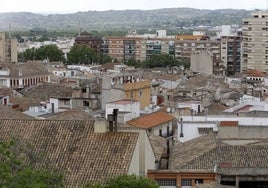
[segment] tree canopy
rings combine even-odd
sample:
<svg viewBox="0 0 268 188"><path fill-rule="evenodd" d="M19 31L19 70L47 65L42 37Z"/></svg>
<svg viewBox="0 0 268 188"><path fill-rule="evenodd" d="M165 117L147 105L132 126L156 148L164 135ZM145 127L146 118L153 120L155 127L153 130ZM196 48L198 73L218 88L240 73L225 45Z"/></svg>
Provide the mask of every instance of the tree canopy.
<svg viewBox="0 0 268 188"><path fill-rule="evenodd" d="M50 61L60 61L65 62L64 52L55 45L44 45L46 46L42 46L39 48L35 48L27 49L23 52L18 54L19 60L20 61L37 60L44 60L46 59Z"/></svg>
<svg viewBox="0 0 268 188"><path fill-rule="evenodd" d="M52 171L52 170L44 168L35 168L31 163L31 159L35 158L31 150L31 148L27 145L23 145L21 141L15 140L10 140L8 141L0 141L0 187L14 187L18 188L31 187L38 187L42 188L57 187L63 187L63 179L61 175Z"/></svg>
<svg viewBox="0 0 268 188"><path fill-rule="evenodd" d="M190 60L187 58L176 58L172 55L166 54L167 53L163 53L161 54L154 54L144 61L136 61L135 59L131 59L125 62L125 64L129 66L133 66L141 68L147 68L164 67L182 66L186 69L189 69L190 65Z"/></svg>
<svg viewBox="0 0 268 188"><path fill-rule="evenodd" d="M67 64L90 64L94 63L99 64L104 64L112 61L112 59L109 55L101 53L97 54L93 49L83 45L74 45L70 50L68 54L67 55Z"/></svg>
<svg viewBox="0 0 268 188"><path fill-rule="evenodd" d="M115 177L110 179L105 185L97 184L90 184L86 187L89 188L159 188L159 185L154 181L148 178L142 176L130 175L126 175L127 174L118 176Z"/></svg>

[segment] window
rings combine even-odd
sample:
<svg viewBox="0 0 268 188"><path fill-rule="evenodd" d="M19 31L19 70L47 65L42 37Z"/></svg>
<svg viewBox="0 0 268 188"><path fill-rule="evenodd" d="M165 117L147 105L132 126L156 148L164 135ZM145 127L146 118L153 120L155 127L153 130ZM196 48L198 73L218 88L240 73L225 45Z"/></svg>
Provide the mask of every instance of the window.
<svg viewBox="0 0 268 188"><path fill-rule="evenodd" d="M83 106L85 107L89 107L89 101L83 101Z"/></svg>
<svg viewBox="0 0 268 188"><path fill-rule="evenodd" d="M202 179L195 179L195 181L196 185L201 184L205 183L204 182L204 180Z"/></svg>
<svg viewBox="0 0 268 188"><path fill-rule="evenodd" d="M192 180L190 179L182 179L181 181L181 185L184 186L192 186Z"/></svg>
<svg viewBox="0 0 268 188"><path fill-rule="evenodd" d="M64 105L70 105L70 100L65 100L63 101Z"/></svg>
<svg viewBox="0 0 268 188"><path fill-rule="evenodd" d="M156 179L156 181L159 185L160 186L176 186L176 179Z"/></svg>
<svg viewBox="0 0 268 188"><path fill-rule="evenodd" d="M159 136L162 136L162 129L159 129Z"/></svg>
<svg viewBox="0 0 268 188"><path fill-rule="evenodd" d="M142 94L142 89L140 89L139 91L139 95L141 98Z"/></svg>

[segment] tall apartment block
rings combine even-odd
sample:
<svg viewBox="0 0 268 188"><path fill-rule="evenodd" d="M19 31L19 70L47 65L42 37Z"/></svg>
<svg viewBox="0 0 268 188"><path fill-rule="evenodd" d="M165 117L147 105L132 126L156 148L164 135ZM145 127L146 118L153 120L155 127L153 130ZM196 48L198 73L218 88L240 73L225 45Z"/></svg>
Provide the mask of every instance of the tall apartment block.
<svg viewBox="0 0 268 188"><path fill-rule="evenodd" d="M156 54L166 53L172 55L174 55L175 51L174 44L174 39L164 38L159 38L137 37L130 37L128 36L124 37L120 37L110 36L112 37L107 37L103 39L102 48L105 53L109 54L112 58L116 58L119 61L124 62L133 59L142 61L148 59L151 55Z"/></svg>
<svg viewBox="0 0 268 188"><path fill-rule="evenodd" d="M6 37L4 32L1 32L0 35L0 62L16 62L18 61L17 52L17 40L16 38Z"/></svg>
<svg viewBox="0 0 268 188"><path fill-rule="evenodd" d="M99 37L93 36L92 34L85 32L86 33L81 33L81 35L80 35L75 38L75 42L74 45L81 46L85 46L91 48L98 54L101 52L102 39Z"/></svg>
<svg viewBox="0 0 268 188"><path fill-rule="evenodd" d="M226 72L228 75L232 75L236 73L241 71L241 47L242 37L240 36L222 36L221 39L221 61L223 62L223 66L225 67Z"/></svg>
<svg viewBox="0 0 268 188"><path fill-rule="evenodd" d="M221 53L221 46L220 48L221 43L220 40L212 39L211 40L208 36L200 35L177 35L175 38L175 57L178 58L183 57L191 59L191 54L193 54L205 50L212 54L213 61L213 65L214 73L217 74L222 74L223 70L223 67L220 55Z"/></svg>
<svg viewBox="0 0 268 188"><path fill-rule="evenodd" d="M268 12L260 11L256 12L254 12L250 18L243 19L243 38L242 47L243 51L242 60L242 71L246 71L248 69L256 69L261 71L268 72Z"/></svg>

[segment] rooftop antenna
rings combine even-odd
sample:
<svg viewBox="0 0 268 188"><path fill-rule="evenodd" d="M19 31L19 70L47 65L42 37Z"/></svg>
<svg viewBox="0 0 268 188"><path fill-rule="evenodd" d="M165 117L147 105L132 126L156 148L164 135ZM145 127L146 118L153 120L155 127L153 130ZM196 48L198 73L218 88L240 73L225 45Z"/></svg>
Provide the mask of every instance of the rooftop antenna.
<svg viewBox="0 0 268 188"><path fill-rule="evenodd" d="M9 24L9 38L11 38L11 24Z"/></svg>
<svg viewBox="0 0 268 188"><path fill-rule="evenodd" d="M78 36L80 36L81 32L80 19L79 21L79 31Z"/></svg>

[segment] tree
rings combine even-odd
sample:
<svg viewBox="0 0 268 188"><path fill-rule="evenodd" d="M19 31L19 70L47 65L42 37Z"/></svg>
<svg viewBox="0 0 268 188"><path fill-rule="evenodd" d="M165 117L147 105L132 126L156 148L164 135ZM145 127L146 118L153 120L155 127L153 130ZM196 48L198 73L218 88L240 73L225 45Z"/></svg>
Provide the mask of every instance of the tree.
<svg viewBox="0 0 268 188"><path fill-rule="evenodd" d="M182 57L178 58L177 61L176 66L183 66L185 70L186 69L189 69L190 67L190 58Z"/></svg>
<svg viewBox="0 0 268 188"><path fill-rule="evenodd" d="M104 64L112 61L112 59L109 55L105 54L100 53L102 54L99 55L99 59L98 63L100 64Z"/></svg>
<svg viewBox="0 0 268 188"><path fill-rule="evenodd" d="M65 62L64 52L55 45L46 45L41 47L36 49L36 48L27 49L23 52L18 54L19 61L37 60L42 60L47 59L50 61L60 61Z"/></svg>
<svg viewBox="0 0 268 188"><path fill-rule="evenodd" d="M128 175L124 174L126 175L115 176L117 177L112 178L104 185L103 186L97 183L98 184L89 184L85 187L90 188L159 188L159 185L154 181L148 178L140 176L132 175Z"/></svg>
<svg viewBox="0 0 268 188"><path fill-rule="evenodd" d="M176 65L177 63L176 64L176 59L172 56L168 54L164 53L160 54L155 54L151 55L149 59L147 59L145 63L147 68L162 67L171 67Z"/></svg>
<svg viewBox="0 0 268 188"><path fill-rule="evenodd" d="M18 140L11 140L7 141L1 141L0 144L0 187L16 187L20 188L25 187L39 187L43 188L56 187L63 187L63 179L61 175L50 170L42 168L34 168L29 161L29 155L28 155L31 150L28 145L22 145L23 142Z"/></svg>
<svg viewBox="0 0 268 188"><path fill-rule="evenodd" d="M145 188L143 187L150 188L159 188L159 185L154 181L148 178L140 176L132 175L120 175L122 176L117 176L109 180L105 188Z"/></svg>
<svg viewBox="0 0 268 188"><path fill-rule="evenodd" d="M76 45L72 47L67 55L67 64L88 64L97 63L98 61L96 52L92 49L88 47L84 46Z"/></svg>
<svg viewBox="0 0 268 188"><path fill-rule="evenodd" d="M64 62L65 60L63 51L60 49L55 45L44 45L46 46L42 46L36 50L36 59L41 60L48 59L50 61L60 61Z"/></svg>
<svg viewBox="0 0 268 188"><path fill-rule="evenodd" d="M35 60L36 58L36 47L35 49L34 47L30 49L26 49L25 51L18 54L18 60L21 62L25 62L29 60Z"/></svg>
<svg viewBox="0 0 268 188"><path fill-rule="evenodd" d="M144 62L142 62L138 60L133 59L130 59L124 63L129 66L133 66L137 68L143 68L144 66Z"/></svg>

